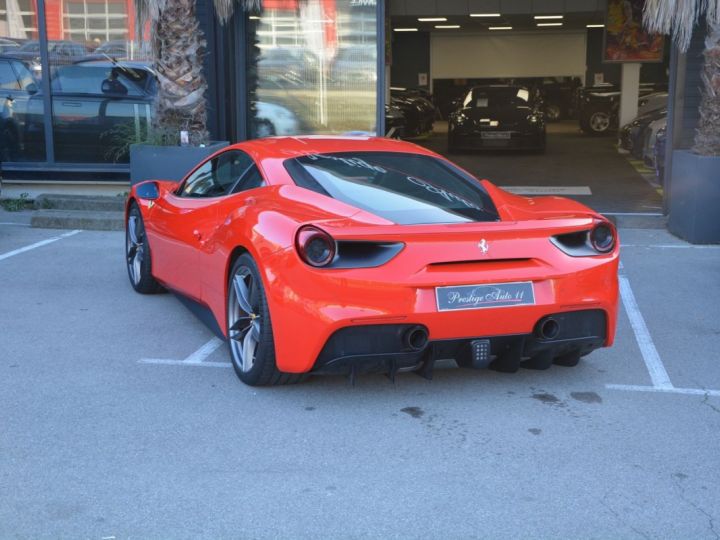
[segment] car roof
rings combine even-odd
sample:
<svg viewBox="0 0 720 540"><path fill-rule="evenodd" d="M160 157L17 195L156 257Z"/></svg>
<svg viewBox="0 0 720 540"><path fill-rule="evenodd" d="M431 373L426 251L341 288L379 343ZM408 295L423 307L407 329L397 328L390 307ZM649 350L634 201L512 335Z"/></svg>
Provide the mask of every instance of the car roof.
<svg viewBox="0 0 720 540"><path fill-rule="evenodd" d="M312 154L318 154L348 152L389 152L419 154L438 157L438 155L420 146L407 142L387 138L368 136L340 136L308 135L309 136L273 137L246 141L229 147L251 152L257 159L287 159Z"/></svg>

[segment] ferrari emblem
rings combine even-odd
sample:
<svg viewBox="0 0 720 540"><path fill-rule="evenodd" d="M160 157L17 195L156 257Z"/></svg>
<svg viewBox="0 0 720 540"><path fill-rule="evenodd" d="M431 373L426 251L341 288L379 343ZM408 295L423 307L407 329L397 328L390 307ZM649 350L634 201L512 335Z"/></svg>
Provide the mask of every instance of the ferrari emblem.
<svg viewBox="0 0 720 540"><path fill-rule="evenodd" d="M148 209L151 209L154 205L155 204L154 201L150 200L148 203Z"/></svg>
<svg viewBox="0 0 720 540"><path fill-rule="evenodd" d="M485 254L489 251L489 246L486 240L482 239L478 244L478 247L484 255Z"/></svg>

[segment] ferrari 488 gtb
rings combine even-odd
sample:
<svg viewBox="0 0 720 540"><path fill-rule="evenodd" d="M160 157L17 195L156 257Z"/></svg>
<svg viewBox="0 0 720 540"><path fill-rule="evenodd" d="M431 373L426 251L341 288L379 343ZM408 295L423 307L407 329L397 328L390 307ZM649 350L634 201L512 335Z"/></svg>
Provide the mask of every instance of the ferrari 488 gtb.
<svg viewBox="0 0 720 540"><path fill-rule="evenodd" d="M573 365L592 350L613 344L616 323L618 247L615 228L603 217L577 202L556 197L526 198L509 194L486 180L478 180L440 156L412 144L379 138L283 137L250 141L228 147L200 164L181 182L149 181L134 185L127 200L126 262L132 286L143 294L168 288L209 309L229 343L231 361L240 379L251 386L297 382L307 373L340 374L411 371L430 377L436 359L455 359L460 366L515 371L521 365L542 370L552 364Z"/></svg>

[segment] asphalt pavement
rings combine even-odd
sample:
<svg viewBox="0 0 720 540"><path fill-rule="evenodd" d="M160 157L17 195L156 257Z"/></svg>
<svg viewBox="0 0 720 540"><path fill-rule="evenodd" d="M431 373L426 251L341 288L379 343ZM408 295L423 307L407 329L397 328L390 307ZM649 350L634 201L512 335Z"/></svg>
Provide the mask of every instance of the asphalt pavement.
<svg viewBox="0 0 720 540"><path fill-rule="evenodd" d="M575 367L505 374L457 369L451 361L437 369L431 382L412 374L400 374L393 385L385 376L361 376L354 387L341 377L316 377L292 387L250 388L239 382L230 368L227 348L171 294L141 296L131 290L123 262L123 233L32 229L0 218L0 417L0 538L56 538L107 539L158 538L718 538L720 532L720 313L720 247L692 247L661 230L623 229L621 282L625 283L616 346L594 352Z"/></svg>

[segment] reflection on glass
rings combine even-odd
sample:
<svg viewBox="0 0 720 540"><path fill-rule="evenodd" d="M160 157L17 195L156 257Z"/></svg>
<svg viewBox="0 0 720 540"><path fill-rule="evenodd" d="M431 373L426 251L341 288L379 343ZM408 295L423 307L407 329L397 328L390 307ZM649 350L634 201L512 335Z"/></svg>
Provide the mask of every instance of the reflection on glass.
<svg viewBox="0 0 720 540"><path fill-rule="evenodd" d="M46 0L46 20L48 31L49 72L53 115L52 120L55 159L60 162L128 162L127 144L140 136L151 122L152 104L157 88L150 60L149 28L139 29L135 23L133 2L125 0Z"/></svg>
<svg viewBox="0 0 720 540"><path fill-rule="evenodd" d="M377 45L375 5L373 1L340 0L264 0L262 13L248 20L248 86L250 94L249 131L251 137L313 133L375 132L376 117Z"/></svg>
<svg viewBox="0 0 720 540"><path fill-rule="evenodd" d="M37 10L35 0L0 0L0 103L2 107L0 119L0 161L8 162L45 160L45 150L43 116L44 112L39 79L39 48L37 24Z"/></svg>

